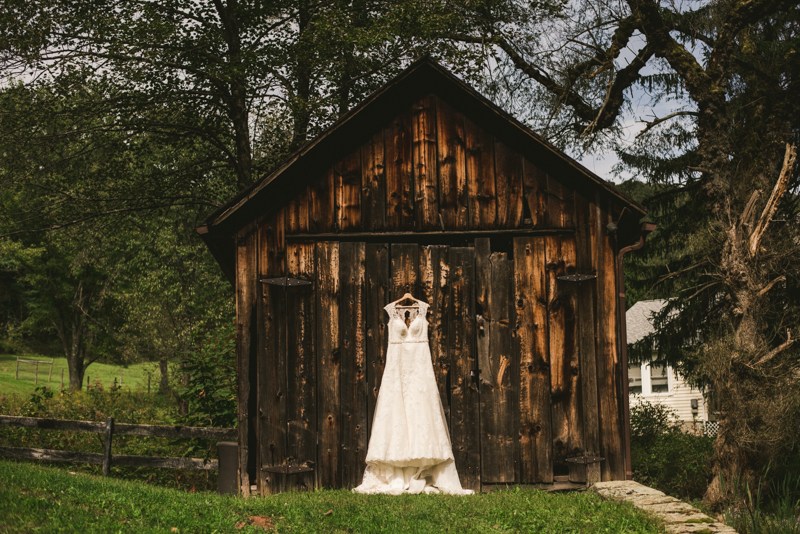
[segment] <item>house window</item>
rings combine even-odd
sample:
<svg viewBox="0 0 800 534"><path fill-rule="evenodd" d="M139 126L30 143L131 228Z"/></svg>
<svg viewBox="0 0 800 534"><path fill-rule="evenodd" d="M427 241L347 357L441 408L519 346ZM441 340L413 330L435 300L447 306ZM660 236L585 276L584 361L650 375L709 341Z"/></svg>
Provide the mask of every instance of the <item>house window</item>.
<svg viewBox="0 0 800 534"><path fill-rule="evenodd" d="M642 394L642 378L641 367L638 365L630 365L628 371L629 394Z"/></svg>
<svg viewBox="0 0 800 534"><path fill-rule="evenodd" d="M668 378L665 365L650 364L651 393L660 393L669 391L668 382Z"/></svg>

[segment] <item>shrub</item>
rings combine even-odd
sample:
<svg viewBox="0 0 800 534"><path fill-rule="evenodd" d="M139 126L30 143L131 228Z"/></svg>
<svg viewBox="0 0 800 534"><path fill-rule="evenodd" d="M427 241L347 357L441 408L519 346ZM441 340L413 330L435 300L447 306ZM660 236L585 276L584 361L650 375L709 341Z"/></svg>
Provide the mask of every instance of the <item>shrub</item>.
<svg viewBox="0 0 800 534"><path fill-rule="evenodd" d="M711 479L710 459L712 454L713 439L683 432L673 411L664 405L644 401L631 407L631 450L634 479L641 483L658 489L675 497L689 500L702 498Z"/></svg>
<svg viewBox="0 0 800 534"><path fill-rule="evenodd" d="M183 423L194 426L237 427L237 410L235 336L234 323L228 323L221 326L207 334L199 345L191 351L181 370L188 375L188 385L178 391L179 396L188 403L187 415L182 418Z"/></svg>

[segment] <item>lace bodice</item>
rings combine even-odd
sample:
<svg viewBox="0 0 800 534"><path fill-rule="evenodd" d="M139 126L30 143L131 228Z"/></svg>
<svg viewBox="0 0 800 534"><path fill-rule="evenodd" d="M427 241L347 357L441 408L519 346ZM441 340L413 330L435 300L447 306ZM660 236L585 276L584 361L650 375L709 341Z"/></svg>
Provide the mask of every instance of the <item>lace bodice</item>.
<svg viewBox="0 0 800 534"><path fill-rule="evenodd" d="M390 318L388 323L389 339L389 343L420 342L428 342L428 325L426 317L429 305L423 302L419 302L419 306L411 308L400 308L399 310L393 302L384 307ZM408 312L410 321L407 327L404 317L406 312Z"/></svg>

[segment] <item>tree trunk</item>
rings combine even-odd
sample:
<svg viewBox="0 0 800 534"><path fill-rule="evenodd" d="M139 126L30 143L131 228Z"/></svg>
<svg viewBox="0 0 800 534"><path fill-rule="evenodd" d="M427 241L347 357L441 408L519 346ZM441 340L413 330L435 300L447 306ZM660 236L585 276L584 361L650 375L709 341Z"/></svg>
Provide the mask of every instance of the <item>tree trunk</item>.
<svg viewBox="0 0 800 534"><path fill-rule="evenodd" d="M309 124L310 123L309 104L311 89L311 81L309 61L305 56L306 52L304 35L310 31L311 15L307 0L300 0L297 20L299 32L296 71L295 73L296 83L294 88L293 117L294 115L293 134L290 150L295 150L301 147L307 140Z"/></svg>
<svg viewBox="0 0 800 534"><path fill-rule="evenodd" d="M67 358L69 378L69 391L80 391L82 388L83 381L85 374L85 369L83 364L83 360L73 356L71 357L67 354Z"/></svg>
<svg viewBox="0 0 800 534"><path fill-rule="evenodd" d="M169 392L169 379L168 360L163 356L159 361L160 378L159 391L160 393L165 394Z"/></svg>

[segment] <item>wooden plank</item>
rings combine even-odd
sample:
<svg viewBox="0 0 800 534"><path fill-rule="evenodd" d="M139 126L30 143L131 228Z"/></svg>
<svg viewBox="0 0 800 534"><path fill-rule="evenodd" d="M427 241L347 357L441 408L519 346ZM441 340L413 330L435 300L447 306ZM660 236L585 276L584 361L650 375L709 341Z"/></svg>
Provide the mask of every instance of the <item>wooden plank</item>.
<svg viewBox="0 0 800 534"><path fill-rule="evenodd" d="M361 204L361 213L362 227L364 231L382 231L386 225L386 186L384 138L384 133L382 129L361 147L361 157L363 182Z"/></svg>
<svg viewBox="0 0 800 534"><path fill-rule="evenodd" d="M522 226L523 214L523 163L522 156L495 138L495 170L497 205L497 228L516 228Z"/></svg>
<svg viewBox="0 0 800 534"><path fill-rule="evenodd" d="M545 227L548 225L547 208L547 174L527 159L523 159L523 182L524 196L531 216L532 228L538 228Z"/></svg>
<svg viewBox="0 0 800 534"><path fill-rule="evenodd" d="M367 418L367 384L365 310L365 243L341 243L339 249L340 288L341 378L342 476L343 486L351 488L360 485L366 465L366 456L369 436Z"/></svg>
<svg viewBox="0 0 800 534"><path fill-rule="evenodd" d="M103 463L104 454L75 452L56 450L32 448L21 448L0 446L0 457L71 463L81 463L99 465ZM191 458L158 457L123 455L112 455L111 465L124 465L142 467L158 467L176 469L218 470L218 460L207 460Z"/></svg>
<svg viewBox="0 0 800 534"><path fill-rule="evenodd" d="M419 247L415 244L396 244L392 243L390 252L391 254L391 277L392 299L397 299L407 292L417 296L418 293L417 288L419 284L418 268L419 264Z"/></svg>
<svg viewBox="0 0 800 534"><path fill-rule="evenodd" d="M318 436L317 487L340 488L342 484L341 478L340 369L341 357L339 331L339 242L317 242L315 254L317 280L316 297L316 322L318 404L317 408L318 420L317 428Z"/></svg>
<svg viewBox="0 0 800 534"><path fill-rule="evenodd" d="M387 317L384 307L391 299L389 298L390 286L389 245L384 243L371 243L366 245L365 251L366 317L367 389L368 394L367 415L368 428L367 435L371 435L371 429L377 397L379 392L385 364L387 341Z"/></svg>
<svg viewBox="0 0 800 534"><path fill-rule="evenodd" d="M136 435L158 437L211 439L216 440L235 440L239 432L235 429L227 428L195 427L152 425L114 423L114 434ZM105 432L105 423L88 421L22 417L0 415L0 426L81 432L100 433Z"/></svg>
<svg viewBox="0 0 800 534"><path fill-rule="evenodd" d="M569 474L571 482L585 482L585 467L566 464L566 458L583 455L584 449L580 387L580 370L578 354L578 338L576 314L577 296L577 283L557 280L559 276L575 273L575 245L573 237L547 237L546 241L547 275L547 302L551 389L551 409L553 441L553 460L557 469Z"/></svg>
<svg viewBox="0 0 800 534"><path fill-rule="evenodd" d="M550 366L548 346L545 266L546 260L544 238L514 238L515 293L519 362L520 471L520 483L549 483L553 481L551 416L550 411Z"/></svg>
<svg viewBox="0 0 800 534"><path fill-rule="evenodd" d="M287 331L287 347L287 463L296 466L314 466L316 462L316 427L317 423L316 406L315 313L314 285L315 273L314 243L293 243L287 247L287 259L288 275L293 278L310 281L312 285L300 286L286 289Z"/></svg>
<svg viewBox="0 0 800 534"><path fill-rule="evenodd" d="M577 317L579 333L579 350L584 441L586 453L593 456L600 456L600 448L596 357L595 334L595 298L597 285L595 280L577 284ZM592 255L592 244L596 235L596 213L584 195L576 195L576 265L578 273L587 274L598 274ZM600 463L586 465L586 476L589 483L600 482Z"/></svg>
<svg viewBox="0 0 800 534"><path fill-rule="evenodd" d="M512 333L513 323L513 271L507 253L491 253L488 239L482 239L475 242L476 260L476 294L479 307L477 338L478 360L480 369L481 433L481 483L513 483L515 479L515 434L517 430L515 422L515 391L512 377L516 368Z"/></svg>
<svg viewBox="0 0 800 534"><path fill-rule="evenodd" d="M411 110L395 118L389 126L384 130L386 187L387 198L386 203L386 228L390 230L414 230L414 190L412 170Z"/></svg>
<svg viewBox="0 0 800 534"><path fill-rule="evenodd" d="M0 415L0 425L5 426L25 428L36 428L46 430L56 430L97 433L101 433L105 432L105 423L101 422L39 418L10 416Z"/></svg>
<svg viewBox="0 0 800 534"><path fill-rule="evenodd" d="M450 395L448 383L451 364L448 344L449 320L449 247L443 246L426 246L419 249L420 264L419 271L422 292L428 304L429 340L433 368L448 427L450 423Z"/></svg>
<svg viewBox="0 0 800 534"><path fill-rule="evenodd" d="M480 492L481 475L480 470L480 403L479 392L474 375L476 368L475 335L475 248L453 248L449 251L452 302L450 320L449 342L451 349L451 436L455 461L462 487Z"/></svg>
<svg viewBox="0 0 800 534"><path fill-rule="evenodd" d="M465 119L467 184L468 192L468 207L471 229L494 229L497 219L496 190L494 168L494 144L492 136L476 126L469 119Z"/></svg>
<svg viewBox="0 0 800 534"><path fill-rule="evenodd" d="M598 289L597 308L598 328L597 368L599 399L599 423L601 456L607 459L601 465L601 477L603 481L625 479L624 451L622 433L620 373L616 342L617 302L614 244L613 239L607 235L606 225L611 221L607 200L601 204L598 198L596 207L597 217L596 223L598 275L597 283Z"/></svg>
<svg viewBox="0 0 800 534"><path fill-rule="evenodd" d="M308 233L309 227L310 187L306 187L295 197L290 200L286 208L286 233L293 234Z"/></svg>
<svg viewBox="0 0 800 534"><path fill-rule="evenodd" d="M437 145L439 185L439 207L444 230L467 230L469 221L466 158L466 135L463 115L455 111L445 102L437 97L436 102Z"/></svg>
<svg viewBox="0 0 800 534"><path fill-rule="evenodd" d="M549 226L555 228L568 228L574 226L574 203L575 193L573 189L551 175L547 175L547 214Z"/></svg>
<svg viewBox="0 0 800 534"><path fill-rule="evenodd" d="M453 231L444 232L438 231L423 232L403 231L365 232L310 234L291 236L286 236L286 241L326 241L330 240L345 241L383 242L387 241L404 242L425 242L440 243L446 235L447 241L463 242L482 237L505 238L524 236L569 235L574 233L574 228L543 228L537 229L525 228L509 229Z"/></svg>
<svg viewBox="0 0 800 534"><path fill-rule="evenodd" d="M413 178L415 189L414 209L416 230L429 230L441 228L438 205L438 189L435 97L431 95L424 98L412 106L412 146Z"/></svg>
<svg viewBox="0 0 800 534"><path fill-rule="evenodd" d="M258 314L259 333L258 384L258 456L257 468L258 486L261 495L268 494L269 484L261 467L284 464L286 460L287 434L286 405L287 350L286 343L286 306L284 288L269 284L259 283L260 300ZM286 272L286 258L284 233L285 218L282 210L260 227L259 279L283 276Z"/></svg>
<svg viewBox="0 0 800 534"><path fill-rule="evenodd" d="M250 414L255 415L257 386L254 379L257 356L257 300L256 295L257 273L257 232L249 231L246 235L237 237L236 262L236 325L237 387L238 413L237 426L238 430L239 480L241 494L246 497L250 495L250 474L255 475L256 445L256 430L250 420Z"/></svg>
<svg viewBox="0 0 800 534"><path fill-rule="evenodd" d="M304 492L313 490L315 486L315 474L313 470L305 471L291 473L279 472L271 472L267 475L270 480L270 493L274 494L292 491Z"/></svg>
<svg viewBox="0 0 800 534"><path fill-rule="evenodd" d="M237 433L236 429L226 428L215 428L171 426L128 424L114 422L114 434L136 435L158 437L183 438L209 439L212 440L231 440L236 438Z"/></svg>
<svg viewBox="0 0 800 534"><path fill-rule="evenodd" d="M361 225L360 215L361 211L361 169L360 150L356 150L334 166L336 196L336 226L341 232L359 230Z"/></svg>
<svg viewBox="0 0 800 534"><path fill-rule="evenodd" d="M475 264L476 322L476 348L479 370L489 373L491 366L491 341L490 330L491 315L490 302L492 281L491 264L490 258L491 254L490 238L480 238L475 240L474 245L476 255ZM482 419L486 414L486 404L485 393L491 394L491 388L485 388L482 380L486 377L481 376L481 413ZM487 458L482 455L482 481L489 482L486 478L487 472ZM487 424L491 427L492 421L482 420L481 435L483 448L484 438L484 433ZM490 398L488 407L493 404ZM487 380L491 383L491 377ZM490 420L491 415L487 415Z"/></svg>
<svg viewBox="0 0 800 534"><path fill-rule="evenodd" d="M332 166L309 187L309 227L310 231L317 233L334 231L336 218L335 187L335 176L334 169Z"/></svg>
<svg viewBox="0 0 800 534"><path fill-rule="evenodd" d="M144 456L120 455L113 455L111 463L114 465L144 467L153 467L173 469L206 470L218 470L218 460L208 460L193 458L160 457Z"/></svg>
<svg viewBox="0 0 800 534"><path fill-rule="evenodd" d="M114 426L113 417L107 417L105 426L104 447L102 470L103 476L107 477L110 475L111 459L111 450Z"/></svg>

